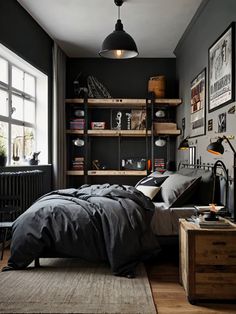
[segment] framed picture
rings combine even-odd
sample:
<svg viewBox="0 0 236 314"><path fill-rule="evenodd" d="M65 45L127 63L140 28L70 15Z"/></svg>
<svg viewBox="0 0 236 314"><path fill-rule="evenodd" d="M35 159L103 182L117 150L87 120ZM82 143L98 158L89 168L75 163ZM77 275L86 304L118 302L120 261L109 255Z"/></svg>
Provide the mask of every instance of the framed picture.
<svg viewBox="0 0 236 314"><path fill-rule="evenodd" d="M191 110L190 121L191 125L190 130L190 137L200 136L205 134L205 120L206 92L205 93L206 86L206 69L204 68L196 77L191 83Z"/></svg>
<svg viewBox="0 0 236 314"><path fill-rule="evenodd" d="M208 54L209 76L209 89L208 93L209 97L209 112L213 111L233 101L235 96L234 89L234 81L235 77L234 64L234 41L235 23L232 23L225 31L216 41L209 49Z"/></svg>

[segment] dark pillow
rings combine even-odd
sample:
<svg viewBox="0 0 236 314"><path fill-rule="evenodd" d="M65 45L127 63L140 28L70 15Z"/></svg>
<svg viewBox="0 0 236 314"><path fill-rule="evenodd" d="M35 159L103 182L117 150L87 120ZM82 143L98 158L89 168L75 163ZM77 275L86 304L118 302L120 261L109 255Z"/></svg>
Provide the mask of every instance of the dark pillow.
<svg viewBox="0 0 236 314"><path fill-rule="evenodd" d="M163 200L166 204L168 207L175 206L181 206L187 203L191 198L199 183L201 179L201 177L196 178L196 177L185 176L180 174L174 174L170 176L169 176L162 185L161 188L162 186L161 192Z"/></svg>

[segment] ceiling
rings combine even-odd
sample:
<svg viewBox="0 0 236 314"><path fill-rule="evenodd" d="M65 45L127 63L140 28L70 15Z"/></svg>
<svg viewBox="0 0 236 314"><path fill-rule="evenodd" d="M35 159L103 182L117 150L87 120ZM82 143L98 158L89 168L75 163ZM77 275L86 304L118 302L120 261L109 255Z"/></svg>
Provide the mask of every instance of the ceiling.
<svg viewBox="0 0 236 314"><path fill-rule="evenodd" d="M98 57L98 52L105 37L113 31L117 18L118 10L113 0L18 0L18 1L40 25L60 46L69 57ZM173 52L178 43L200 4L203 0L125 0L121 8L121 19L124 26L124 30L133 37L137 45L139 52L139 57L148 58L175 57Z"/></svg>

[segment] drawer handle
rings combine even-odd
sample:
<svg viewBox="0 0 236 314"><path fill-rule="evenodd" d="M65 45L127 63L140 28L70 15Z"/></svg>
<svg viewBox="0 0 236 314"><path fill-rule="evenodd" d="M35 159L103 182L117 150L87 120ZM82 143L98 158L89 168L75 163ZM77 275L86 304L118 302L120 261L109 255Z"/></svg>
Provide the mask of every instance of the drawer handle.
<svg viewBox="0 0 236 314"><path fill-rule="evenodd" d="M220 241L215 241L211 243L214 245L226 245L226 242Z"/></svg>

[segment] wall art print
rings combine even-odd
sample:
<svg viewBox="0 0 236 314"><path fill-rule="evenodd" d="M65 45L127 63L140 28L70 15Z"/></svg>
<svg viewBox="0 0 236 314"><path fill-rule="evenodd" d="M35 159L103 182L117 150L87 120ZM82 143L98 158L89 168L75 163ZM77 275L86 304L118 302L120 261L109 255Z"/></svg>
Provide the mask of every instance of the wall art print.
<svg viewBox="0 0 236 314"><path fill-rule="evenodd" d="M225 31L216 41L209 49L208 53L209 73L209 89L208 93L209 97L209 112L213 111L233 101L234 99L234 80L235 76L234 69L234 35L235 23L232 23Z"/></svg>
<svg viewBox="0 0 236 314"><path fill-rule="evenodd" d="M190 124L191 122L190 131L190 137L200 136L205 134L205 107L206 99L205 95L206 83L206 69L205 69L200 73L199 73L195 79L191 82L191 109Z"/></svg>

